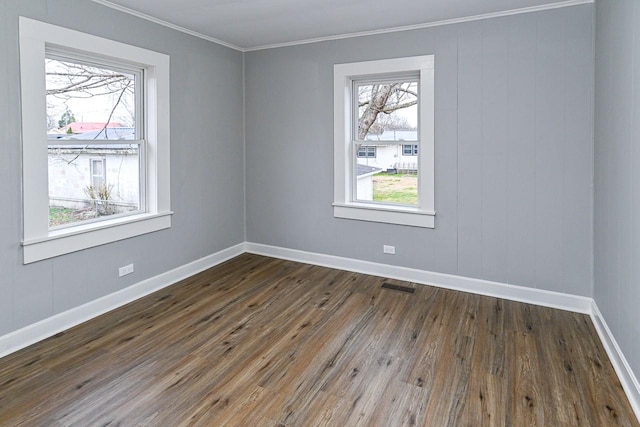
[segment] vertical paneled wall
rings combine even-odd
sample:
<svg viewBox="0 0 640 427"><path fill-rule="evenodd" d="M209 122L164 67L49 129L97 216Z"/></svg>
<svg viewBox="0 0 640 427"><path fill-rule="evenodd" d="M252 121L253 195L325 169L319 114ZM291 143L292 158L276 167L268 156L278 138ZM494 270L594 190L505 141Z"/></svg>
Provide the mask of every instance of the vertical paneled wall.
<svg viewBox="0 0 640 427"><path fill-rule="evenodd" d="M594 298L623 353L637 377L640 372L640 312L638 308L640 301L640 45L640 3L635 0L608 0L597 2L596 16L595 105L595 214L594 229L595 239Z"/></svg>
<svg viewBox="0 0 640 427"><path fill-rule="evenodd" d="M244 185L246 180L246 237L248 241L577 294L592 296L592 178L593 174L592 113L593 73L592 4L431 28L245 53L245 77L243 81L243 54L92 3L63 0L0 1L0 69L0 115L6 119L0 129L0 192L4 200L0 221L0 334L6 333L228 247L245 240ZM19 14L171 54L172 201L175 212L172 229L25 266L21 264L20 138L18 32ZM436 54L436 229L430 230L333 218L333 131L332 64L431 53ZM117 266L135 262L136 273L118 280ZM396 256L382 255L382 244L396 245ZM246 111L246 158L243 152L243 107ZM616 152L601 154L607 166L613 157L626 158ZM616 182L609 171L604 180L608 188ZM602 193L605 202L619 200ZM608 240L602 248L616 245Z"/></svg>
<svg viewBox="0 0 640 427"><path fill-rule="evenodd" d="M593 5L584 5L419 30L356 38L247 53L246 60L247 241L422 269L587 296L592 296L593 56ZM332 218L333 176L332 66L337 63L426 54L436 54L436 229L424 229ZM382 254L382 244L396 245L396 256Z"/></svg>
<svg viewBox="0 0 640 427"><path fill-rule="evenodd" d="M243 53L113 10L90 1L46 0L0 0L0 130L0 320L0 336L216 252L244 241L243 78ZM171 229L145 235L27 265L22 264L21 238L20 95L19 90L18 19L20 15L169 54L171 58L171 197L174 214ZM135 273L118 279L118 267L135 263Z"/></svg>

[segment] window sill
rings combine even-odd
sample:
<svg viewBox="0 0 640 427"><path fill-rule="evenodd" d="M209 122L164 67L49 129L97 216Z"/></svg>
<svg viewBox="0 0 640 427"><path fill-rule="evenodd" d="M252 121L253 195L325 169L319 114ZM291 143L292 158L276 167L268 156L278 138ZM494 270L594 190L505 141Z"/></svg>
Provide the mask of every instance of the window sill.
<svg viewBox="0 0 640 427"><path fill-rule="evenodd" d="M171 219L172 211L155 214L146 213L109 220L52 231L46 237L24 240L22 243L24 255L23 263L26 264L109 243L157 231L171 227Z"/></svg>
<svg viewBox="0 0 640 427"><path fill-rule="evenodd" d="M435 228L435 212L417 209L419 208L380 205L365 203L334 203L334 217L341 218L402 225L426 228Z"/></svg>

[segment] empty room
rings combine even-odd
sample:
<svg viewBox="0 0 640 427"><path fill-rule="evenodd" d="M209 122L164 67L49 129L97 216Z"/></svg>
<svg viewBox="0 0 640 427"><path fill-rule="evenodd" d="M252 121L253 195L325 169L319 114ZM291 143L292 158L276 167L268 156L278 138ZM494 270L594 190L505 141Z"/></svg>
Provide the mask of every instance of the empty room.
<svg viewBox="0 0 640 427"><path fill-rule="evenodd" d="M320 0L0 0L0 192L4 201L0 216L0 426L640 426L640 0L364 0L344 1Z"/></svg>

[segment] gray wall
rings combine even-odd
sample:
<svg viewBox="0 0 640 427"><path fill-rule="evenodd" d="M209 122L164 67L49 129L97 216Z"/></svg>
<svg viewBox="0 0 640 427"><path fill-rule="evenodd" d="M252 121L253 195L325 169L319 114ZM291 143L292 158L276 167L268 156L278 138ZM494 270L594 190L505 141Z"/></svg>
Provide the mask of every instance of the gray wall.
<svg viewBox="0 0 640 427"><path fill-rule="evenodd" d="M592 293L593 61L593 4L420 30L340 40L249 53L245 55L247 206L247 241L497 281L591 297ZM436 57L436 228L432 230L333 218L333 135L332 64L431 53ZM396 245L396 256L382 255L382 244Z"/></svg>
<svg viewBox="0 0 640 427"><path fill-rule="evenodd" d="M636 0L607 0L596 2L595 118L595 153L594 298L622 350L636 375L640 374L640 312L638 308L640 301L640 43L640 3Z"/></svg>
<svg viewBox="0 0 640 427"><path fill-rule="evenodd" d="M124 14L89 1L53 0L0 0L0 148L0 192L2 202L0 212L0 335L19 328L244 241L243 83L243 60L242 53ZM18 15L25 16L165 53L171 55L171 187L172 207L175 212L171 229L150 234L24 266L22 262L21 239L19 67L18 46ZM117 267L134 262L136 272L121 279L117 278Z"/></svg>
<svg viewBox="0 0 640 427"><path fill-rule="evenodd" d="M0 209L0 331L1 335L241 242L248 241L467 276L587 296L592 296L593 196L592 94L593 90L592 4L414 31L348 39L248 53L244 56L244 106L243 101L243 54L89 2L65 0L0 0L0 117L5 118L0 129L0 188L4 209ZM171 54L172 182L173 228L167 230L23 266L21 240L19 71L17 27L19 14L29 17ZM430 230L333 218L332 65L336 63L436 53L436 229ZM117 279L117 267L135 262L135 274ZM382 244L396 245L396 256L382 255ZM246 157L243 150L243 107L246 111Z"/></svg>

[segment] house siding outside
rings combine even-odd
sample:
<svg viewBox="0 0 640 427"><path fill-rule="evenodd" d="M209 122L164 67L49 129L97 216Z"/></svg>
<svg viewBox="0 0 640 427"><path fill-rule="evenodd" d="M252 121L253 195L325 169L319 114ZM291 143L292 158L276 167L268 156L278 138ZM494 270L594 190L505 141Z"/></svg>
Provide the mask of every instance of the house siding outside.
<svg viewBox="0 0 640 427"><path fill-rule="evenodd" d="M385 145L383 141L406 141L406 144L413 145L417 144L417 130L388 130L379 135L371 134L367 135L366 140L376 142L376 157L358 157L357 162L359 164L379 168L384 170L397 169L407 171L417 171L417 161L418 157L415 155L404 155L403 150L403 144L389 144ZM367 146L366 142L362 146Z"/></svg>
<svg viewBox="0 0 640 427"><path fill-rule="evenodd" d="M49 194L50 206L77 209L87 208L93 206L93 201L88 194L88 187L92 185L91 164L92 160L102 160L104 169L105 188L109 189L110 203L115 209L117 213L129 211L138 209L139 199L139 160L136 148L96 149L84 150L70 149L50 148L48 158Z"/></svg>

